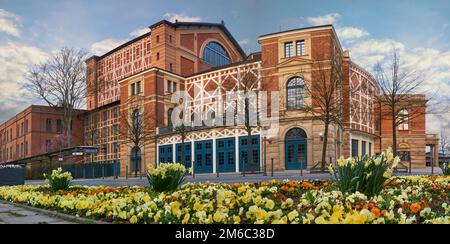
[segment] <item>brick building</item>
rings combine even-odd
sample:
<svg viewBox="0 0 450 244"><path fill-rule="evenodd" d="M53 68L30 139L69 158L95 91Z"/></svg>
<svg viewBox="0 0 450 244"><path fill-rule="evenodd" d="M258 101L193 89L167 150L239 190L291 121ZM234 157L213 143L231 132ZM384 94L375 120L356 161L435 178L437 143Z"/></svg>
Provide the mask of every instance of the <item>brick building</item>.
<svg viewBox="0 0 450 244"><path fill-rule="evenodd" d="M4 123L0 125L0 163L9 163L56 151L62 148L66 148L67 141L63 132L63 112L46 106L33 105L19 113ZM72 146L78 146L83 144L83 138L80 132L83 130L82 110L78 110L73 120L72 125L73 130L72 141Z"/></svg>
<svg viewBox="0 0 450 244"><path fill-rule="evenodd" d="M332 25L297 29L260 36L258 40L261 46L261 51L247 56L227 29L224 24L175 22L161 21L149 27L151 31L114 49L102 56L94 56L86 61L88 69L87 80L88 90L87 105L88 115L85 120L85 145L102 148L101 152L92 158L86 159L95 162L109 162L120 163L121 174L147 170L145 165L169 162L182 162L189 166L194 163L196 173L241 172L244 166L248 169L249 159L248 151L249 143L253 143L253 154L258 170L262 170L265 162L275 159L274 170L293 170L313 167L320 161L324 128L323 123L307 114L303 109L304 105L314 103L314 96L306 95L304 88L318 68L314 63L321 62L325 68L332 64L331 56L338 56L343 75L342 86L337 93L343 97L343 123L330 125L327 159L333 161L341 155L348 157L378 153L380 146L387 147L389 134L385 131L377 129L374 96L377 91L374 79L371 74L351 61L349 52L343 50ZM176 106L171 100L171 95L177 91L186 91L192 101L189 110L192 117L205 122L207 113L214 118L221 118L229 105L225 103L217 104L226 92L240 90L243 73L259 78L254 91L268 91L268 107L278 103L279 117L279 127L275 135L267 137L262 126L253 127L253 138L249 142L243 126L200 126L189 132L183 146L179 134L171 130L171 114ZM151 115L148 130L157 137L138 148L123 139L123 125L135 115ZM424 143L413 147L411 154L421 155L413 163L413 167L425 167L425 121L418 124L423 128L414 132ZM279 101L272 103L270 93L279 93Z"/></svg>

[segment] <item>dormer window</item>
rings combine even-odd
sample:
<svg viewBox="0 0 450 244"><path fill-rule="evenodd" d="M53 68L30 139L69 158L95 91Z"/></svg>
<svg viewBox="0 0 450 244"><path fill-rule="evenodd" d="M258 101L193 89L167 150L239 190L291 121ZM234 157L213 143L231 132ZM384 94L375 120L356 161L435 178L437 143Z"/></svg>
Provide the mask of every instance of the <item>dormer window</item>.
<svg viewBox="0 0 450 244"><path fill-rule="evenodd" d="M293 42L288 42L284 44L285 52L285 58L289 58L294 56L293 49Z"/></svg>

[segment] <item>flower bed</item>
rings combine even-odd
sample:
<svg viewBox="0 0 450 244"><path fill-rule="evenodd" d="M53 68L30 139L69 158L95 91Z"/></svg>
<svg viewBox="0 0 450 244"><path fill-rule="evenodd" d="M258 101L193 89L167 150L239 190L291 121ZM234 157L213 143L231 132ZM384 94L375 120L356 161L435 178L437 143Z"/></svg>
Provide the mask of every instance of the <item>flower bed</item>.
<svg viewBox="0 0 450 244"><path fill-rule="evenodd" d="M235 224L240 223L261 223L282 224L289 223L312 224L339 223L357 224L374 223L379 224L414 223L450 223L450 206L449 199L450 177L440 176L417 176L413 177L397 177L390 179L379 195L371 198L359 193L345 194L339 191L336 183L331 181L312 181L298 182L292 181L237 184L215 184L205 183L184 185L181 189L171 193L154 193L142 187L121 188L101 187L70 187L68 191L51 191L49 187L29 186L5 187L0 188L0 199L8 201L27 204L36 207L55 210L79 216L118 223L198 223L202 224L221 223Z"/></svg>

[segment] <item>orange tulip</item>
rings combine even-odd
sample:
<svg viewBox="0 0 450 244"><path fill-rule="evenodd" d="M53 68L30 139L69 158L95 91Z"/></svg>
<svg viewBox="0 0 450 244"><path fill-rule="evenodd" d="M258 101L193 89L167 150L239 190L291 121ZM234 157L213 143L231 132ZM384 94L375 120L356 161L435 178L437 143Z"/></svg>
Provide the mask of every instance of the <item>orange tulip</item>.
<svg viewBox="0 0 450 244"><path fill-rule="evenodd" d="M411 204L410 209L411 212L415 214L418 213L421 209L421 205L417 203L413 203L415 204Z"/></svg>
<svg viewBox="0 0 450 244"><path fill-rule="evenodd" d="M381 214L380 209L379 209L375 207L373 208L372 208L371 212L377 217L375 218L380 218L381 216Z"/></svg>

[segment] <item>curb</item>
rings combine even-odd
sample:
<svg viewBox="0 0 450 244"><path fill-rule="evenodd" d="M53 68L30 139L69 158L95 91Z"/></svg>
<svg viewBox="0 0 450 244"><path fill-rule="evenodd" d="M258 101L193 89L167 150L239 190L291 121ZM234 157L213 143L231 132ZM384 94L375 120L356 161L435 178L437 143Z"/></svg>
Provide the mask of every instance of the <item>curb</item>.
<svg viewBox="0 0 450 244"><path fill-rule="evenodd" d="M51 217L56 217L61 219L64 220L72 222L75 224L111 224L113 223L101 221L84 218L71 215L51 210L43 209L32 207L28 205L17 203L1 200L0 199L0 203L12 205L16 207L22 208L31 211L35 212Z"/></svg>

